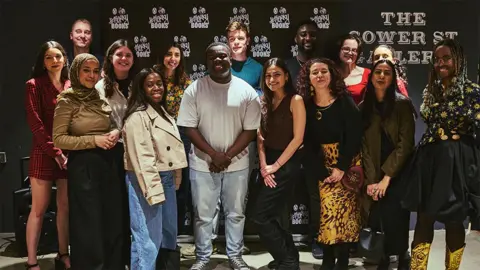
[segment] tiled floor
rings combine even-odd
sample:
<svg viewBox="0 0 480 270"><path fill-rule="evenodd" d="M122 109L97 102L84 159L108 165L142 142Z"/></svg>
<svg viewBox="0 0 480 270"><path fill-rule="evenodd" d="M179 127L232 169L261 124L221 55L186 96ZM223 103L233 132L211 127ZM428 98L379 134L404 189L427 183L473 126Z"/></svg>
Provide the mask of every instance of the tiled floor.
<svg viewBox="0 0 480 270"><path fill-rule="evenodd" d="M480 269L480 233L476 232L472 232L467 235L466 248L460 270L476 270ZM11 238L12 234L0 234L0 270L17 270L24 269L23 263L26 258L17 258L13 256L7 239ZM437 270L444 269L445 232L443 231L436 231L429 262L429 269ZM245 261L250 265L252 270L256 269L261 270L268 270L266 266L271 259L269 254L261 250L261 246L257 243L247 243L252 250L252 254L244 256ZM319 269L320 261L313 258L308 251L302 251L300 257L302 270L311 269ZM218 270L229 269L226 256L220 255L213 256L211 265L216 267L212 269ZM373 266L363 266L361 260L355 258L350 260L350 270L377 269ZM48 255L39 260L43 270L48 270L53 269L53 259L54 255ZM187 270L194 260L188 260L182 259L181 270Z"/></svg>

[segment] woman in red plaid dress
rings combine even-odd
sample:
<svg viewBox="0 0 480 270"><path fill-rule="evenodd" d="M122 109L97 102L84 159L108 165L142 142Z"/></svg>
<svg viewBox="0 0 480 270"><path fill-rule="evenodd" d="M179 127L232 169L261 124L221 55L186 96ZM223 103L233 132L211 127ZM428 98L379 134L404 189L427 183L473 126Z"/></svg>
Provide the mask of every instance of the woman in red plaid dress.
<svg viewBox="0 0 480 270"><path fill-rule="evenodd" d="M57 225L59 245L59 252L55 263L66 269L70 267L68 252L68 206L66 172L66 163L67 159L60 149L54 147L52 137L53 119L57 96L63 90L69 88L67 57L65 51L61 45L53 40L43 44L37 57L30 80L26 82L26 94L25 105L28 124L33 134L32 149L30 155L29 176L32 193L32 207L27 223L26 237L28 254L26 268L34 270L40 269L37 262L37 248L43 220L43 216L49 204L52 185L56 182L57 192Z"/></svg>

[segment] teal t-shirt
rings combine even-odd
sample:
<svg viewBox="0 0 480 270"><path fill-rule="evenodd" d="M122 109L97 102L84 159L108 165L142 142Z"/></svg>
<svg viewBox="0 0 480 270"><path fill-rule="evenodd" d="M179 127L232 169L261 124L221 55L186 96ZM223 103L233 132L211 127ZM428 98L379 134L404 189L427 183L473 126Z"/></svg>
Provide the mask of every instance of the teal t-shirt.
<svg viewBox="0 0 480 270"><path fill-rule="evenodd" d="M246 61L240 62L242 61L237 61L233 59L232 60L231 70L233 75L240 78L245 81L249 84L261 95L262 91L260 85L261 78L263 66L252 58L248 57Z"/></svg>

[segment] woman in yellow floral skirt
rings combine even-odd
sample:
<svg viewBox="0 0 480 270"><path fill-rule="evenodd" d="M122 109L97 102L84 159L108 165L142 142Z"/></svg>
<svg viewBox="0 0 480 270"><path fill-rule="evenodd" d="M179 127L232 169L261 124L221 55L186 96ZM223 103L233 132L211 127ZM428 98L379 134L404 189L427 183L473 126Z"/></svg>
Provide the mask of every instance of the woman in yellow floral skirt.
<svg viewBox="0 0 480 270"><path fill-rule="evenodd" d="M304 164L307 176L307 181L318 181L320 196L320 227L317 241L324 246L324 257L321 269L348 269L350 244L358 241L360 226L360 211L358 193L345 188L341 180L347 170L354 164L359 165L359 157L362 134L361 116L359 111L350 95L347 91L342 78L334 67L334 63L328 59L313 59L304 65L299 75L297 86L298 91L304 98L306 102L307 121L305 139L306 157Z"/></svg>

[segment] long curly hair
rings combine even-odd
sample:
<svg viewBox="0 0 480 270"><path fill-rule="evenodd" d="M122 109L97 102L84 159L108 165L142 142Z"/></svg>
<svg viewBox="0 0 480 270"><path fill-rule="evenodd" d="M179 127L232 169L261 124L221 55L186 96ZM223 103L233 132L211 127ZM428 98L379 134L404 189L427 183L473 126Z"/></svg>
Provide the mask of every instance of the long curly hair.
<svg viewBox="0 0 480 270"><path fill-rule="evenodd" d="M179 49L180 53L180 61L177 67L174 71L174 73L173 82L175 86L184 85L188 77L185 71L185 59L182 47L181 47L180 43L176 42L172 42L174 43L169 43L160 50L161 54L158 58L158 62L155 66L154 64L154 69L158 70L163 77L166 69L166 68L164 64L164 58L167 54L168 52L171 48L175 48Z"/></svg>
<svg viewBox="0 0 480 270"><path fill-rule="evenodd" d="M286 96L295 94L295 92L290 74L286 65L283 59L279 58L272 58L264 63L261 79L261 88L264 94L261 99L261 131L264 136L266 134L268 125L268 121L271 117L273 110L273 93L267 85L265 79L266 73L268 68L272 66L279 67L283 71L287 78L287 80L285 83L284 89Z"/></svg>
<svg viewBox="0 0 480 270"><path fill-rule="evenodd" d="M152 105L161 116L165 119L167 118L164 112L166 105L166 97L167 93L166 89L166 85L164 77L152 68L144 68L136 75L133 81L131 94L128 100L127 109L123 121L125 122L128 117L132 114L137 111L146 110L148 105ZM162 96L162 100L159 105L154 103L151 99L145 92L144 83L148 75L153 73L157 73L161 78L164 90ZM160 109L159 106L163 107L164 110Z"/></svg>
<svg viewBox="0 0 480 270"><path fill-rule="evenodd" d="M62 45L58 42L51 40L53 41L48 41L42 44L38 53L36 59L34 66L32 67L31 78L36 78L42 76L47 73L44 62L45 54L50 48L54 48L59 50L62 54L64 59L64 65L62 69L60 78L63 83L69 79L69 67L68 58L64 49Z"/></svg>
<svg viewBox="0 0 480 270"><path fill-rule="evenodd" d="M322 63L327 65L330 75L331 80L329 86L332 96L337 98L349 93L346 89L346 86L344 81L338 70L337 70L333 61L327 58L316 58L310 60L302 66L297 79L297 84L296 86L297 92L304 100L306 102L311 100L315 94L314 88L311 83L310 76L310 70L312 65L316 63Z"/></svg>
<svg viewBox="0 0 480 270"><path fill-rule="evenodd" d="M104 74L105 88L105 95L107 98L112 96L114 92L114 85L117 80L114 72L113 61L112 63L113 56L116 50L121 47L127 47L132 52L133 60L133 64L129 71L127 79L132 81L135 76L136 72L136 67L137 59L134 48L132 43L124 39L119 39L112 43L106 52L106 56L104 60L103 67L102 69Z"/></svg>

